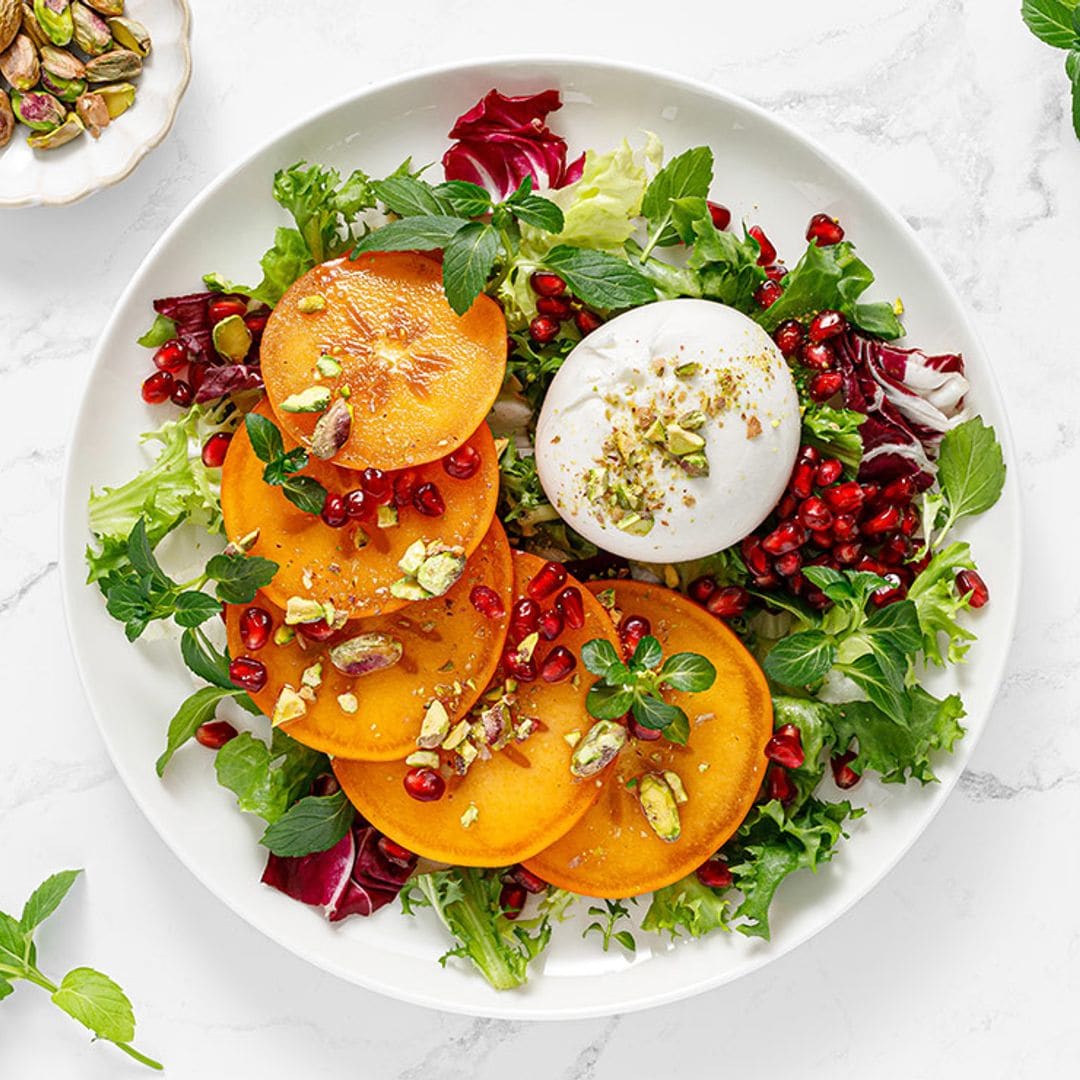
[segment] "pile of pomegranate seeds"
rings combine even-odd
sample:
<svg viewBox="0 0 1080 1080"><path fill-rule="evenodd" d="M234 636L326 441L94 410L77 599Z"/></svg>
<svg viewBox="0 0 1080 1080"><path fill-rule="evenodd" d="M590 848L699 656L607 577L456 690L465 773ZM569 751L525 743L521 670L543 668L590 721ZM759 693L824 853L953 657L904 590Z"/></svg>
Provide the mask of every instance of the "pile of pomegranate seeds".
<svg viewBox="0 0 1080 1080"><path fill-rule="evenodd" d="M544 271L537 271L530 277L530 285L537 298L536 305L538 313L529 324L530 339L537 345L552 343L559 335L562 323L571 319L583 338L601 325L603 321L597 314L582 306L568 294L566 282L559 275Z"/></svg>

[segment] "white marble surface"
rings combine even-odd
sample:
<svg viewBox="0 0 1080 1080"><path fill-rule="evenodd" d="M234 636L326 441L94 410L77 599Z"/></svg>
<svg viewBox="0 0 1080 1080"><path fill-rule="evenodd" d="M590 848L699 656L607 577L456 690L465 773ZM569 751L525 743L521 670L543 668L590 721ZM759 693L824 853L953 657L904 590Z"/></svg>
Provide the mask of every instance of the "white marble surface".
<svg viewBox="0 0 1080 1080"><path fill-rule="evenodd" d="M1080 442L1080 380L1075 328L1080 240L1080 148L1068 125L1062 58L1027 34L1013 0L774 0L771 5L685 3L677 20L659 5L638 24L627 20L637 6L550 2L530 8L487 0L418 0L394 9L329 0L224 4L193 0L195 75L171 138L122 186L68 210L6 211L0 218L0 665L4 690L0 776L0 907L15 907L38 880L60 866L85 866L88 874L39 942L47 971L88 962L113 973L136 1002L140 1045L181 1078L292 1077L320 1067L327 1076L616 1078L667 1074L674 1067L745 1076L1026 1077L1069 1075L1080 1065L1077 814L1080 809L1080 575L1073 569ZM915 848L875 892L810 944L736 985L640 1016L542 1026L452 1017L386 1001L314 970L248 928L190 877L143 820L110 766L77 681L63 629L56 565L57 498L64 446L94 341L122 287L165 225L221 168L326 98L415 67L476 55L525 51L590 53L671 68L738 92L795 122L851 163L906 216L966 296L981 326L1011 407L1026 505L1026 580L1017 638L997 708L960 788ZM139 1066L88 1040L31 986L0 1005L0 1077L88 1080L139 1075Z"/></svg>

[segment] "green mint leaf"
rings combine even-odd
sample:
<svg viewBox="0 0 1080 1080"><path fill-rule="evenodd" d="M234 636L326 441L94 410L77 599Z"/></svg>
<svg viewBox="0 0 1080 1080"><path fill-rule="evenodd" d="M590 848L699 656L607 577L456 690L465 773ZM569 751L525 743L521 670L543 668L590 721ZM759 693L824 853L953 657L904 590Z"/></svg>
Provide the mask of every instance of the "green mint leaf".
<svg viewBox="0 0 1080 1080"><path fill-rule="evenodd" d="M26 934L30 933L56 911L82 871L78 869L58 872L47 878L31 895L24 906L21 919L21 927Z"/></svg>
<svg viewBox="0 0 1080 1080"><path fill-rule="evenodd" d="M673 158L657 173L647 188L642 201L641 212L649 221L651 233L659 230L659 234L653 243L662 246L678 243L681 238L679 232L670 226L672 214L672 201L689 197L701 199L703 205L713 179L713 152L708 146L700 146L687 150Z"/></svg>
<svg viewBox="0 0 1080 1080"><path fill-rule="evenodd" d="M221 602L200 591L188 590L176 596L172 614L177 625L190 628L200 625L221 612Z"/></svg>
<svg viewBox="0 0 1080 1080"><path fill-rule="evenodd" d="M1024 21L1032 32L1042 41L1057 48L1068 49L1075 45L1077 36L1079 32L1074 23L1076 5L1070 0L1023 0L1021 12Z"/></svg>
<svg viewBox="0 0 1080 1080"><path fill-rule="evenodd" d="M353 249L352 258L368 251L431 250L445 247L452 236L468 222L462 217L443 215L433 215L424 217L406 218L393 222L374 230L362 239Z"/></svg>
<svg viewBox="0 0 1080 1080"><path fill-rule="evenodd" d="M606 676L608 671L615 665L622 665L622 659L613 645L605 639L599 638L587 641L582 647L581 654L582 662L589 672L602 678Z"/></svg>
<svg viewBox="0 0 1080 1080"><path fill-rule="evenodd" d="M653 635L646 635L638 642L630 662L631 671L641 671L654 669L661 662L663 654L660 642Z"/></svg>
<svg viewBox="0 0 1080 1080"><path fill-rule="evenodd" d="M922 641L917 612L915 605L909 598L876 610L868 617L861 629L861 633L870 639L872 644L876 641L883 641L901 653L907 655L912 655L920 649Z"/></svg>
<svg viewBox="0 0 1080 1080"><path fill-rule="evenodd" d="M464 218L476 218L488 212L492 206L492 200L488 191L481 186L467 181L455 180L440 183L432 189L435 196L450 214Z"/></svg>
<svg viewBox="0 0 1080 1080"><path fill-rule="evenodd" d="M549 199L529 194L516 202L508 204L509 210L518 221L553 234L561 232L564 226L564 216L560 207Z"/></svg>
<svg viewBox="0 0 1080 1080"><path fill-rule="evenodd" d="M228 658L216 650L205 636L195 628L187 628L181 636L181 656L186 666L199 678L213 685L229 689L233 687L228 675Z"/></svg>
<svg viewBox="0 0 1080 1080"><path fill-rule="evenodd" d="M206 575L217 583L215 592L219 600L231 604L249 603L254 599L257 591L270 583L278 569L278 564L266 558L241 554L223 554L214 555L206 565Z"/></svg>
<svg viewBox="0 0 1080 1080"><path fill-rule="evenodd" d="M284 445L279 429L271 420L257 413L249 412L245 418L245 426L253 451L260 460L266 463L274 462L284 454Z"/></svg>
<svg viewBox="0 0 1080 1080"><path fill-rule="evenodd" d="M572 293L585 304L605 310L628 308L653 301L656 297L655 289L646 277L623 260L609 253L559 244L543 257L544 267L562 276Z"/></svg>
<svg viewBox="0 0 1080 1080"><path fill-rule="evenodd" d="M68 972L52 996L54 1003L70 1016L100 1037L118 1043L130 1042L135 1032L135 1021L131 1003L118 985L104 974L87 967L80 967Z"/></svg>
<svg viewBox="0 0 1080 1080"><path fill-rule="evenodd" d="M489 223L471 222L465 225L452 236L445 246L443 264L443 282L445 294L452 309L459 315L463 315L471 306L484 287L491 272L499 247L498 233Z"/></svg>
<svg viewBox="0 0 1080 1080"><path fill-rule="evenodd" d="M316 776L330 770L329 762L325 755L309 749L291 738L279 729L273 729L270 746L249 733L242 733L227 743L216 753L215 768L218 782L236 795L241 811L257 814L270 824L279 820L297 799L306 794Z"/></svg>
<svg viewBox="0 0 1080 1080"><path fill-rule="evenodd" d="M803 568L804 576L819 589L823 591L831 586L842 590L841 595L845 597L852 596L850 586L844 573L836 569L824 566L817 566L811 565ZM840 599L840 595L830 597L835 600Z"/></svg>
<svg viewBox="0 0 1080 1080"><path fill-rule="evenodd" d="M672 655L666 660L659 674L662 681L674 689L689 692L699 692L709 689L715 682L716 670L713 664L704 656L690 652L681 652Z"/></svg>
<svg viewBox="0 0 1080 1080"><path fill-rule="evenodd" d="M14 986L4 977L0 974L0 1001L1 1001L14 992Z"/></svg>
<svg viewBox="0 0 1080 1080"><path fill-rule="evenodd" d="M342 790L332 795L320 797L308 796L302 798L266 829L260 842L276 855L286 857L298 857L330 849L346 835L355 817L355 811Z"/></svg>
<svg viewBox="0 0 1080 1080"><path fill-rule="evenodd" d="M149 330L136 340L138 345L156 349L177 336L177 327L174 321L162 315L158 314Z"/></svg>
<svg viewBox="0 0 1080 1080"><path fill-rule="evenodd" d="M635 720L644 727L654 730L665 730L671 725L678 724L680 717L685 719L685 715L681 709L664 701L660 697L650 696L635 696L632 705L632 712Z"/></svg>
<svg viewBox="0 0 1080 1080"><path fill-rule="evenodd" d="M993 428L985 425L979 417L975 417L947 431L941 443L938 461L938 482L948 501L950 525L965 516L978 514L987 510L998 501L1005 479L1005 468L1001 446L997 441Z"/></svg>
<svg viewBox="0 0 1080 1080"><path fill-rule="evenodd" d="M309 457L305 449L298 447L265 464L262 476L264 482L273 486L283 486L288 477L300 471L308 465Z"/></svg>
<svg viewBox="0 0 1080 1080"><path fill-rule="evenodd" d="M689 719L684 710L676 707L676 713L663 730L664 737L670 742L685 746L688 740L690 732Z"/></svg>
<svg viewBox="0 0 1080 1080"><path fill-rule="evenodd" d="M147 534L145 518L140 517L135 523L128 537L127 546L128 559L134 569L147 580L149 585L165 589L172 587L175 583L165 574L155 556Z"/></svg>
<svg viewBox="0 0 1080 1080"><path fill-rule="evenodd" d="M0 911L0 966L7 974L20 976L27 971L31 953L31 934L22 927L21 923L12 916Z"/></svg>
<svg viewBox="0 0 1080 1080"><path fill-rule="evenodd" d="M745 313L760 311L752 296L766 277L764 270L758 263L760 248L756 240L747 234L741 238L733 233L717 230L702 200L678 200L673 207L673 216L678 228L692 246L687 262L689 269L697 271L699 295L730 305Z"/></svg>
<svg viewBox="0 0 1080 1080"><path fill-rule="evenodd" d="M123 581L108 586L106 590L106 610L112 618L124 623L126 636L129 641L134 641L140 636L153 617L153 611L142 587L137 582Z"/></svg>
<svg viewBox="0 0 1080 1080"><path fill-rule="evenodd" d="M854 313L852 321L863 331L890 341L902 335L903 328L899 321L892 304L885 301L868 303L856 303L853 309Z"/></svg>
<svg viewBox="0 0 1080 1080"><path fill-rule="evenodd" d="M782 639L767 655L762 667L770 678L779 683L793 687L804 686L817 682L825 676L836 661L836 647L828 636L819 630L806 630Z"/></svg>
<svg viewBox="0 0 1080 1080"><path fill-rule="evenodd" d="M312 515L319 514L326 500L327 492L323 485L313 478L308 476L290 476L283 481L281 485L283 493L288 500L304 512Z"/></svg>
<svg viewBox="0 0 1080 1080"><path fill-rule="evenodd" d="M896 678L896 672L887 663L884 669L877 654L864 654L850 663L841 665L841 670L866 693L867 697L884 712L891 721L905 727L909 725L912 708L912 700L910 694Z"/></svg>
<svg viewBox="0 0 1080 1080"><path fill-rule="evenodd" d="M630 689L598 683L591 687L586 696L586 708L589 714L598 719L618 719L629 710L634 701L634 692Z"/></svg>
<svg viewBox="0 0 1080 1080"><path fill-rule="evenodd" d="M1078 44L1069 54L1066 61L1066 71L1071 81L1072 93L1072 114L1074 130L1078 138L1080 138L1080 28L1078 28ZM1080 6L1075 11L1080 20Z"/></svg>
<svg viewBox="0 0 1080 1080"><path fill-rule="evenodd" d="M214 718L218 704L226 698L242 696L243 691L237 687L230 688L212 686L198 689L183 702L171 720L168 728L166 749L156 762L156 773L161 776L175 752L193 737L198 727Z"/></svg>
<svg viewBox="0 0 1080 1080"><path fill-rule="evenodd" d="M377 196L390 210L404 218L414 216L442 215L453 210L448 201L439 197L429 184L412 176L404 175L373 182L371 186Z"/></svg>

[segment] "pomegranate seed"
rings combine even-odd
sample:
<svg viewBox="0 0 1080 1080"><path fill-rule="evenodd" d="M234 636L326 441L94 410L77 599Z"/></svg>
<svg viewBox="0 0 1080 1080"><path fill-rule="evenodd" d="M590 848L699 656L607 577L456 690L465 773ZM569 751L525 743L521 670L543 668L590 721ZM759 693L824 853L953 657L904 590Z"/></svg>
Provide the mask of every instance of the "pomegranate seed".
<svg viewBox="0 0 1080 1080"><path fill-rule="evenodd" d="M170 397L173 404L183 408L190 406L194 398L194 392L189 382L184 380L176 379Z"/></svg>
<svg viewBox="0 0 1080 1080"><path fill-rule="evenodd" d="M882 491L882 497L888 504L900 505L909 503L915 495L914 483L910 477L904 476L886 484Z"/></svg>
<svg viewBox="0 0 1080 1080"><path fill-rule="evenodd" d="M209 365L193 361L189 366L187 380L196 394L205 380Z"/></svg>
<svg viewBox="0 0 1080 1080"><path fill-rule="evenodd" d="M812 494L815 474L815 469L812 463L803 461L797 463L793 472L790 485L792 493L798 500L805 500ZM780 512L783 517L790 516L794 511L794 507L787 513Z"/></svg>
<svg viewBox="0 0 1080 1080"><path fill-rule="evenodd" d="M773 556L779 556L796 549L806 542L807 536L806 530L797 521L784 521L761 541L761 545L765 552Z"/></svg>
<svg viewBox="0 0 1080 1080"><path fill-rule="evenodd" d="M790 319L780 323L773 335L774 341L785 357L789 357L795 354L804 343L804 329L798 321Z"/></svg>
<svg viewBox="0 0 1080 1080"><path fill-rule="evenodd" d="M885 580L889 582L889 586L883 586L871 593L870 598L872 604L876 607L880 608L903 599L906 594L906 588L898 574L894 572L888 572L883 575Z"/></svg>
<svg viewBox="0 0 1080 1080"><path fill-rule="evenodd" d="M744 561L752 574L756 576L762 576L769 572L770 566L768 558L758 537L750 536L744 539L741 544L741 550Z"/></svg>
<svg viewBox="0 0 1080 1080"><path fill-rule="evenodd" d="M814 343L819 343L843 333L847 328L847 320L841 312L830 309L824 309L813 318L808 329L809 340Z"/></svg>
<svg viewBox="0 0 1080 1080"><path fill-rule="evenodd" d="M339 495L332 493L328 493L324 501L320 514L322 521L331 528L342 528L349 520L349 516L344 499Z"/></svg>
<svg viewBox="0 0 1080 1080"><path fill-rule="evenodd" d="M828 458L819 464L815 473L815 482L820 488L828 487L840 480L843 470L843 465L838 459Z"/></svg>
<svg viewBox="0 0 1080 1080"><path fill-rule="evenodd" d="M760 253L757 261L758 265L763 267L775 263L777 253L775 247L768 238L760 226L749 227L748 234L758 242Z"/></svg>
<svg viewBox="0 0 1080 1080"><path fill-rule="evenodd" d="M343 498L345 512L349 520L368 521L374 520L377 515L377 508L374 502L361 487L346 492Z"/></svg>
<svg viewBox="0 0 1080 1080"><path fill-rule="evenodd" d="M879 549L879 558L888 565L895 567L899 567L905 564L911 553L912 543L902 535L894 535L886 540Z"/></svg>
<svg viewBox="0 0 1080 1080"><path fill-rule="evenodd" d="M573 653L565 646L557 645L549 652L540 667L540 676L546 683L555 683L560 682L567 678L576 668L577 660Z"/></svg>
<svg viewBox="0 0 1080 1080"><path fill-rule="evenodd" d="M416 859L416 855L408 849L384 835L380 835L377 841L377 846L379 850L387 860L402 868L410 868Z"/></svg>
<svg viewBox="0 0 1080 1080"><path fill-rule="evenodd" d="M397 507L402 508L412 503L414 494L419 484L419 476L415 470L405 469L395 476L393 482L393 501Z"/></svg>
<svg viewBox="0 0 1080 1080"><path fill-rule="evenodd" d="M535 660L531 657L526 659L521 655L516 647L510 647L503 652L503 663L509 675L521 682L534 682L537 677L537 670Z"/></svg>
<svg viewBox="0 0 1080 1080"><path fill-rule="evenodd" d="M864 571L876 574L880 576L886 575L890 569L878 560L865 555L856 564L856 569L860 571Z"/></svg>
<svg viewBox="0 0 1080 1080"><path fill-rule="evenodd" d="M259 606L252 606L245 609L239 620L239 628L240 636L245 648L249 651L257 651L267 644L273 625L273 621L269 612Z"/></svg>
<svg viewBox="0 0 1080 1080"><path fill-rule="evenodd" d="M474 608L486 618L492 620L502 618L506 613L503 603L498 593L493 589L485 585L476 585L470 592L470 601Z"/></svg>
<svg viewBox="0 0 1080 1080"><path fill-rule="evenodd" d="M238 732L234 726L226 721L212 721L201 724L196 730L195 737L199 744L209 749L217 750L237 736Z"/></svg>
<svg viewBox="0 0 1080 1080"><path fill-rule="evenodd" d="M844 236L844 230L836 220L824 213L818 213L811 218L806 232L806 239L815 243L819 246L830 246L840 242Z"/></svg>
<svg viewBox="0 0 1080 1080"><path fill-rule="evenodd" d="M564 628L564 620L562 614L554 607L542 613L539 620L539 634L545 641L552 641L560 636Z"/></svg>
<svg viewBox="0 0 1080 1080"><path fill-rule="evenodd" d="M856 540L858 536L858 525L854 516L850 514L837 514L833 521L832 530L836 540L843 542Z"/></svg>
<svg viewBox="0 0 1080 1080"><path fill-rule="evenodd" d="M865 494L862 488L857 482L849 481L826 489L823 493L825 499L833 510L841 514L858 512L862 507L865 500Z"/></svg>
<svg viewBox="0 0 1080 1080"><path fill-rule="evenodd" d="M142 383L141 392L143 400L149 404L160 404L169 399L174 385L174 378L168 371L158 370L151 375Z"/></svg>
<svg viewBox="0 0 1080 1080"><path fill-rule="evenodd" d="M843 382L842 376L836 372L822 372L813 377L808 386L808 391L812 400L819 403L825 403L841 391Z"/></svg>
<svg viewBox="0 0 1080 1080"><path fill-rule="evenodd" d="M313 622L298 624L296 628L303 637L316 642L323 642L334 636L337 631L334 627L327 623L324 618Z"/></svg>
<svg viewBox="0 0 1080 1080"><path fill-rule="evenodd" d="M510 883L504 885L500 893L499 904L501 911L507 920L516 920L522 912L527 898L527 893L523 886L516 883Z"/></svg>
<svg viewBox="0 0 1080 1080"><path fill-rule="evenodd" d="M775 560L774 566L777 573L784 577L792 577L801 570L802 563L802 559L798 551L789 551Z"/></svg>
<svg viewBox="0 0 1080 1080"><path fill-rule="evenodd" d="M320 773L312 782L310 790L310 794L317 797L326 797L336 794L340 789L340 785L335 776L331 773Z"/></svg>
<svg viewBox="0 0 1080 1080"><path fill-rule="evenodd" d="M189 362L189 356L186 346L177 338L166 342L155 351L153 358L153 363L157 369L173 373L177 372Z"/></svg>
<svg viewBox="0 0 1080 1080"><path fill-rule="evenodd" d="M820 452L814 447L808 444L800 446L797 458L798 461L804 461L816 464L821 460Z"/></svg>
<svg viewBox="0 0 1080 1080"><path fill-rule="evenodd" d="M803 574L798 571L789 577L787 581L788 589L796 596L801 595L808 581Z"/></svg>
<svg viewBox="0 0 1080 1080"><path fill-rule="evenodd" d="M696 874L700 882L707 887L718 889L726 889L733 884L733 876L726 862L717 856L708 860L697 868Z"/></svg>
<svg viewBox="0 0 1080 1080"><path fill-rule="evenodd" d="M794 493L788 492L777 505L775 512L776 516L781 519L786 519L794 516L799 505L799 499Z"/></svg>
<svg viewBox="0 0 1080 1080"><path fill-rule="evenodd" d="M530 278L530 285L536 294L543 297L552 297L559 296L566 292L566 282L558 275L550 272L538 271L532 274Z"/></svg>
<svg viewBox="0 0 1080 1080"><path fill-rule="evenodd" d="M880 494L880 486L874 483L860 483L864 498L864 504L870 505L876 502Z"/></svg>
<svg viewBox="0 0 1080 1080"><path fill-rule="evenodd" d="M212 299L208 305L207 312L211 324L215 324L231 316L244 316L247 311L247 304L242 300L228 297Z"/></svg>
<svg viewBox="0 0 1080 1080"><path fill-rule="evenodd" d="M986 605L989 599L989 590L984 580L976 571L965 569L958 573L955 580L956 587L961 596L970 594L969 599L969 606L975 610Z"/></svg>
<svg viewBox="0 0 1080 1080"><path fill-rule="evenodd" d="M201 453L202 462L208 468L220 468L224 461L232 437L230 433L219 432L210 436L203 445Z"/></svg>
<svg viewBox="0 0 1080 1080"><path fill-rule="evenodd" d="M628 722L628 730L633 737L642 741L655 741L662 737L662 730L656 729L648 728L638 723L638 721L631 716Z"/></svg>
<svg viewBox="0 0 1080 1080"><path fill-rule="evenodd" d="M818 610L824 610L830 606L831 602L825 594L819 590L815 589L807 592L805 596L807 603Z"/></svg>
<svg viewBox="0 0 1080 1080"><path fill-rule="evenodd" d="M265 687L268 677L267 667L260 661L246 656L241 656L231 661L228 669L230 680L235 686L251 692L257 692Z"/></svg>
<svg viewBox="0 0 1080 1080"><path fill-rule="evenodd" d="M408 770L403 779L403 785L408 795L417 801L430 802L440 800L445 793L446 783L442 776L432 768L426 767L415 767Z"/></svg>
<svg viewBox="0 0 1080 1080"><path fill-rule="evenodd" d="M788 272L786 267L781 263L776 263L769 266L765 267L765 273L768 280L779 284L786 277Z"/></svg>
<svg viewBox="0 0 1080 1080"><path fill-rule="evenodd" d="M511 879L524 888L527 892L535 895L543 893L547 890L548 886L545 881L520 864L516 864L509 870L508 875Z"/></svg>
<svg viewBox="0 0 1080 1080"><path fill-rule="evenodd" d="M549 560L541 568L528 584L526 588L527 595L535 600L545 599L565 584L567 577L567 573L563 564Z"/></svg>
<svg viewBox="0 0 1080 1080"><path fill-rule="evenodd" d="M372 499L375 504L385 505L393 501L394 491L394 481L391 477L380 469L372 468L365 468L361 473L360 479L362 491ZM405 501L411 501L411 497Z"/></svg>
<svg viewBox="0 0 1080 1080"><path fill-rule="evenodd" d="M254 312L245 316L243 321L249 331L255 339L259 339L264 331L269 318L269 312Z"/></svg>
<svg viewBox="0 0 1080 1080"><path fill-rule="evenodd" d="M867 536L876 536L893 532L898 528L901 518L901 511L895 506L888 506L869 519L863 522L860 527L863 534Z"/></svg>
<svg viewBox="0 0 1080 1080"><path fill-rule="evenodd" d="M806 342L800 352L800 358L803 365L820 372L830 371L835 365L835 354L831 346L824 342Z"/></svg>
<svg viewBox="0 0 1080 1080"><path fill-rule="evenodd" d="M815 529L811 531L811 538L813 542L817 547L825 549L831 549L835 543L835 537L831 529ZM825 565L824 561L818 565ZM827 557L823 557L827 563Z"/></svg>
<svg viewBox="0 0 1080 1080"><path fill-rule="evenodd" d="M472 446L467 444L460 447L443 459L443 467L446 473L453 478L463 480L471 478L479 470L481 463L481 454Z"/></svg>
<svg viewBox="0 0 1080 1080"><path fill-rule="evenodd" d="M741 615L746 611L750 598L749 594L743 587L730 585L715 590L708 598L705 603L706 609L716 617L724 619L733 618Z"/></svg>
<svg viewBox="0 0 1080 1080"><path fill-rule="evenodd" d="M538 632L541 612L538 603L530 599L524 598L515 602L511 611L511 619L509 631L512 641L516 644L532 633Z"/></svg>
<svg viewBox="0 0 1080 1080"><path fill-rule="evenodd" d="M862 556L862 545L854 541L845 541L835 545L832 550L833 557L837 563L844 566L848 566L856 564Z"/></svg>
<svg viewBox="0 0 1080 1080"><path fill-rule="evenodd" d="M803 500L798 511L798 516L801 523L811 530L825 530L831 527L835 516L824 500L817 496L811 495Z"/></svg>
<svg viewBox="0 0 1080 1080"><path fill-rule="evenodd" d="M842 754L835 755L829 760L835 785L843 790L847 790L855 786L862 777L850 767L850 762L857 758L857 751L849 750Z"/></svg>
<svg viewBox="0 0 1080 1080"><path fill-rule="evenodd" d="M540 297L535 304L539 314L553 318L561 322L569 318L572 312L571 302L568 297L562 296L554 297Z"/></svg>
<svg viewBox="0 0 1080 1080"><path fill-rule="evenodd" d="M536 344L547 344L554 340L559 334L559 322L550 316L538 315L532 319L529 325L530 336Z"/></svg>
<svg viewBox="0 0 1080 1080"><path fill-rule="evenodd" d="M754 300L762 309L766 309L778 300L783 294L783 290L779 283L770 279L768 279L757 288L754 294Z"/></svg>
<svg viewBox="0 0 1080 1080"><path fill-rule="evenodd" d="M729 209L722 204L710 201L707 201L706 205L713 223L716 229L722 231L726 230L730 224L732 215Z"/></svg>
<svg viewBox="0 0 1080 1080"><path fill-rule="evenodd" d="M770 571L764 574L757 575L753 578L754 584L761 589L766 589L773 588L780 584L780 578L775 574Z"/></svg>
<svg viewBox="0 0 1080 1080"><path fill-rule="evenodd" d="M805 755L801 742L801 731L795 724L786 724L777 729L766 745L765 750L765 756L770 760L789 769L799 768L805 762Z"/></svg>
<svg viewBox="0 0 1080 1080"><path fill-rule="evenodd" d="M556 600L556 607L563 616L567 626L573 629L581 629L585 624L585 616L583 598L580 590L574 586L569 586L559 593Z"/></svg>
<svg viewBox="0 0 1080 1080"><path fill-rule="evenodd" d="M623 649L627 656L632 656L638 645L643 638L651 633L651 623L645 616L630 614L623 617L618 626L618 632Z"/></svg>
<svg viewBox="0 0 1080 1080"><path fill-rule="evenodd" d="M705 575L693 580L688 587L688 594L692 600L700 604L705 605L712 594L717 591L718 584L713 576Z"/></svg>
<svg viewBox="0 0 1080 1080"><path fill-rule="evenodd" d="M579 309L574 316L574 323L580 334L584 337L596 330L603 324L603 320L595 313L586 309Z"/></svg>
<svg viewBox="0 0 1080 1080"><path fill-rule="evenodd" d="M416 489L412 499L413 505L421 514L431 517L438 517L444 515L446 508L444 500L438 487L433 483L429 482L423 484Z"/></svg>
<svg viewBox="0 0 1080 1080"><path fill-rule="evenodd" d="M774 765L769 768L766 777L766 794L770 800L778 800L784 805L789 803L797 796L797 788L785 770L778 766Z"/></svg>

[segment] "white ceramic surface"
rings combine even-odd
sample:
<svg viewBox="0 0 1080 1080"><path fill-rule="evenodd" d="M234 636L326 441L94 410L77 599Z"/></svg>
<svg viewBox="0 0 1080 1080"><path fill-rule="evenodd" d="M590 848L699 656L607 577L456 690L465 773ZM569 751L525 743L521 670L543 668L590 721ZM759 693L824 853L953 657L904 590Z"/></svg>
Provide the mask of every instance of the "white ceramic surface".
<svg viewBox="0 0 1080 1080"><path fill-rule="evenodd" d="M878 296L904 295L911 338L930 350L958 348L966 354L973 383L972 405L997 427L1013 463L1006 422L985 355L954 292L907 225L846 171L779 120L710 87L607 63L521 58L410 76L360 94L304 121L216 182L169 228L132 280L104 333L69 453L63 504L62 564L65 601L81 675L117 769L154 826L198 877L254 926L314 963L370 988L442 1009L516 1018L569 1018L618 1012L669 1001L744 975L809 938L868 891L923 830L955 784L986 718L1006 657L1017 601L1019 545L1018 483L1012 482L994 512L964 531L994 587L994 603L978 616L979 643L958 681L969 710L969 734L955 755L937 764L942 784L921 790L864 785L859 795L873 806L833 865L817 876L801 875L787 884L774 905L772 943L722 935L669 947L657 940L640 949L634 963L581 942L575 924L562 928L527 990L499 996L466 970L433 966L445 940L431 919L406 920L393 913L329 928L311 911L259 885L258 824L235 811L196 747L179 754L163 783L152 772L169 713L191 686L169 641L147 641L132 649L105 613L99 595L82 585L86 488L121 481L140 465L135 434L161 421L133 393L146 359L133 340L146 327L152 297L193 287L204 271L249 278L279 216L267 192L272 171L303 156L345 168L388 171L409 153L422 160L438 159L452 119L494 84L511 93L554 85L562 89L567 106L552 119L574 148L606 145L646 127L659 132L670 152L705 141L716 150L724 202L763 224L782 252L798 251L807 218L818 209L838 214L881 281Z"/></svg>
<svg viewBox="0 0 1080 1080"><path fill-rule="evenodd" d="M190 15L186 0L127 0L125 12L143 23L151 33L152 47L139 78L131 81L137 86L135 104L94 140L87 133L54 151L34 151L26 143L28 129L19 124L11 141L0 153L0 207L70 204L125 179L143 158L168 135L191 74L190 36Z"/></svg>

